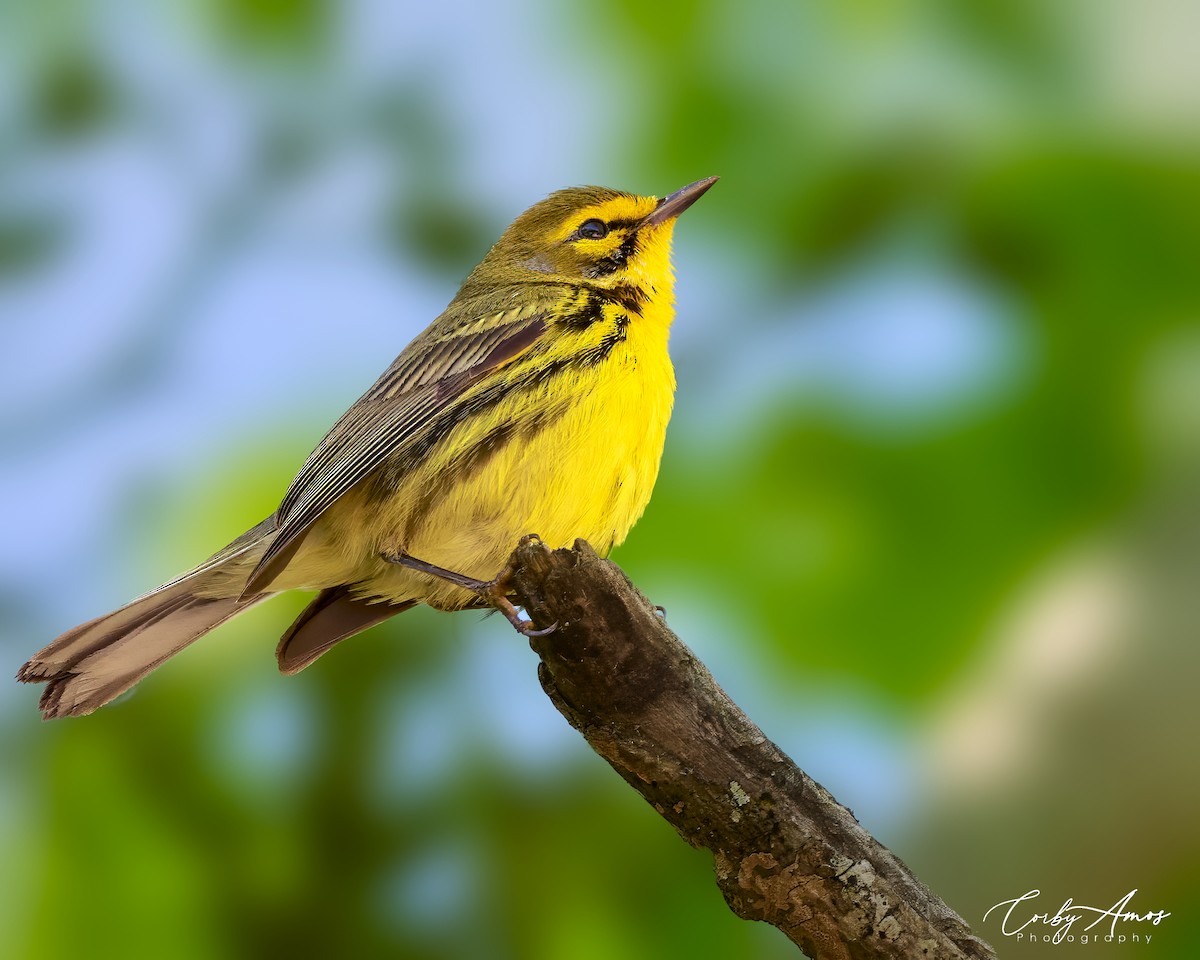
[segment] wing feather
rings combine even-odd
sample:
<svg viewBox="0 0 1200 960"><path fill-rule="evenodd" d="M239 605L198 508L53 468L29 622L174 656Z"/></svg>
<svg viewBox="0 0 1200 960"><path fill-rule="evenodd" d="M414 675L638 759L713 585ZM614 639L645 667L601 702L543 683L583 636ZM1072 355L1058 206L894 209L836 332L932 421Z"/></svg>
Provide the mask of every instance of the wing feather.
<svg viewBox="0 0 1200 960"><path fill-rule="evenodd" d="M278 533L246 584L246 594L259 592L286 567L308 529L329 507L411 439L432 416L452 405L470 386L533 346L547 327L546 313L515 310L480 318L432 341L414 341L389 367L373 386L342 416L310 456L290 486L276 514Z"/></svg>

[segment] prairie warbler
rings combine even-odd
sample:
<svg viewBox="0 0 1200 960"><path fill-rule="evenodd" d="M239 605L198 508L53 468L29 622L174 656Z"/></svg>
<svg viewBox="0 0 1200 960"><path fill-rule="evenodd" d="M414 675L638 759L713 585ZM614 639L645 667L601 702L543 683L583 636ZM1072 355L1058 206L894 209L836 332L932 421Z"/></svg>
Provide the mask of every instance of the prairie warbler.
<svg viewBox="0 0 1200 960"><path fill-rule="evenodd" d="M421 602L445 611L495 605L522 628L496 574L522 535L536 532L552 547L585 537L602 555L621 542L644 510L656 479L676 382L666 346L674 311L670 243L675 219L717 181L710 176L659 200L596 187L559 190L517 218L472 272L444 312L406 348L368 391L344 414L304 464L275 512L199 566L123 607L68 631L33 656L18 672L18 680L47 683L39 704L46 718L88 714L128 689L161 663L221 623L263 600L288 589L320 591L280 640L276 658L283 673L298 672L340 641Z"/></svg>

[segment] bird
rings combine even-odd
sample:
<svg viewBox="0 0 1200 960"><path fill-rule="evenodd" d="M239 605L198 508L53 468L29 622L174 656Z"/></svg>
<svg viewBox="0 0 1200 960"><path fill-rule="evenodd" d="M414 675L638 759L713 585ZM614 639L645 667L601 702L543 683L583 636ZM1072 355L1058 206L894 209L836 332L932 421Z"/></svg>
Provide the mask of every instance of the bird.
<svg viewBox="0 0 1200 960"><path fill-rule="evenodd" d="M525 634L535 632L508 599L505 563L520 538L535 534L548 546L565 546L582 537L603 557L623 541L648 504L658 473L676 385L667 343L675 311L671 243L676 219L718 181L708 176L661 198L590 186L559 189L518 216L474 268L444 311L404 349L371 387L341 416L299 470L276 511L202 563L122 607L67 631L32 656L16 674L19 681L45 684L38 704L45 719L87 715L122 694L175 654L232 617L286 590L317 592L282 637L275 650L280 671L294 675L342 641L420 603L445 611L495 607Z"/></svg>

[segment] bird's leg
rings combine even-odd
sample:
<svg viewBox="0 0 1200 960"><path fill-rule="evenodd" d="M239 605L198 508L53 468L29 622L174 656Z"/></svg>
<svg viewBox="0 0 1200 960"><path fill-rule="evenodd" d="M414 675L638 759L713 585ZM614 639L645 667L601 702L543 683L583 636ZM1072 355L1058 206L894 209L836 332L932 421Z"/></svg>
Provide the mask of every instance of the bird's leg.
<svg viewBox="0 0 1200 960"><path fill-rule="evenodd" d="M403 551L399 551L395 553L385 553L380 556L387 562L407 567L453 583L480 595L496 583L478 580L419 559Z"/></svg>
<svg viewBox="0 0 1200 960"><path fill-rule="evenodd" d="M482 581L416 558L403 551L384 553L380 556L387 562L406 567L450 582L474 593L488 605L502 613L518 632L530 637L541 636L551 633L557 628L557 622L541 630L533 629L531 622L522 619L508 596L508 585L513 573L511 562L492 581Z"/></svg>

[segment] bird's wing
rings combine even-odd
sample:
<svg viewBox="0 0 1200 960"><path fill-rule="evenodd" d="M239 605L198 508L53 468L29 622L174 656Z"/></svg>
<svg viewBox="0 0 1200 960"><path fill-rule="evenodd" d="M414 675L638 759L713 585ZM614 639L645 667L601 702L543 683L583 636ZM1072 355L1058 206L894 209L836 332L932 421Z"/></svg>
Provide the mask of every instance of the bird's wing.
<svg viewBox="0 0 1200 960"><path fill-rule="evenodd" d="M477 318L446 331L443 335L420 339L409 345L367 392L338 421L313 452L288 489L275 517L279 531L247 582L246 594L260 592L286 567L312 523L337 500L415 435L430 418L455 403L464 392L487 374L531 348L546 329L547 314L519 309Z"/></svg>

